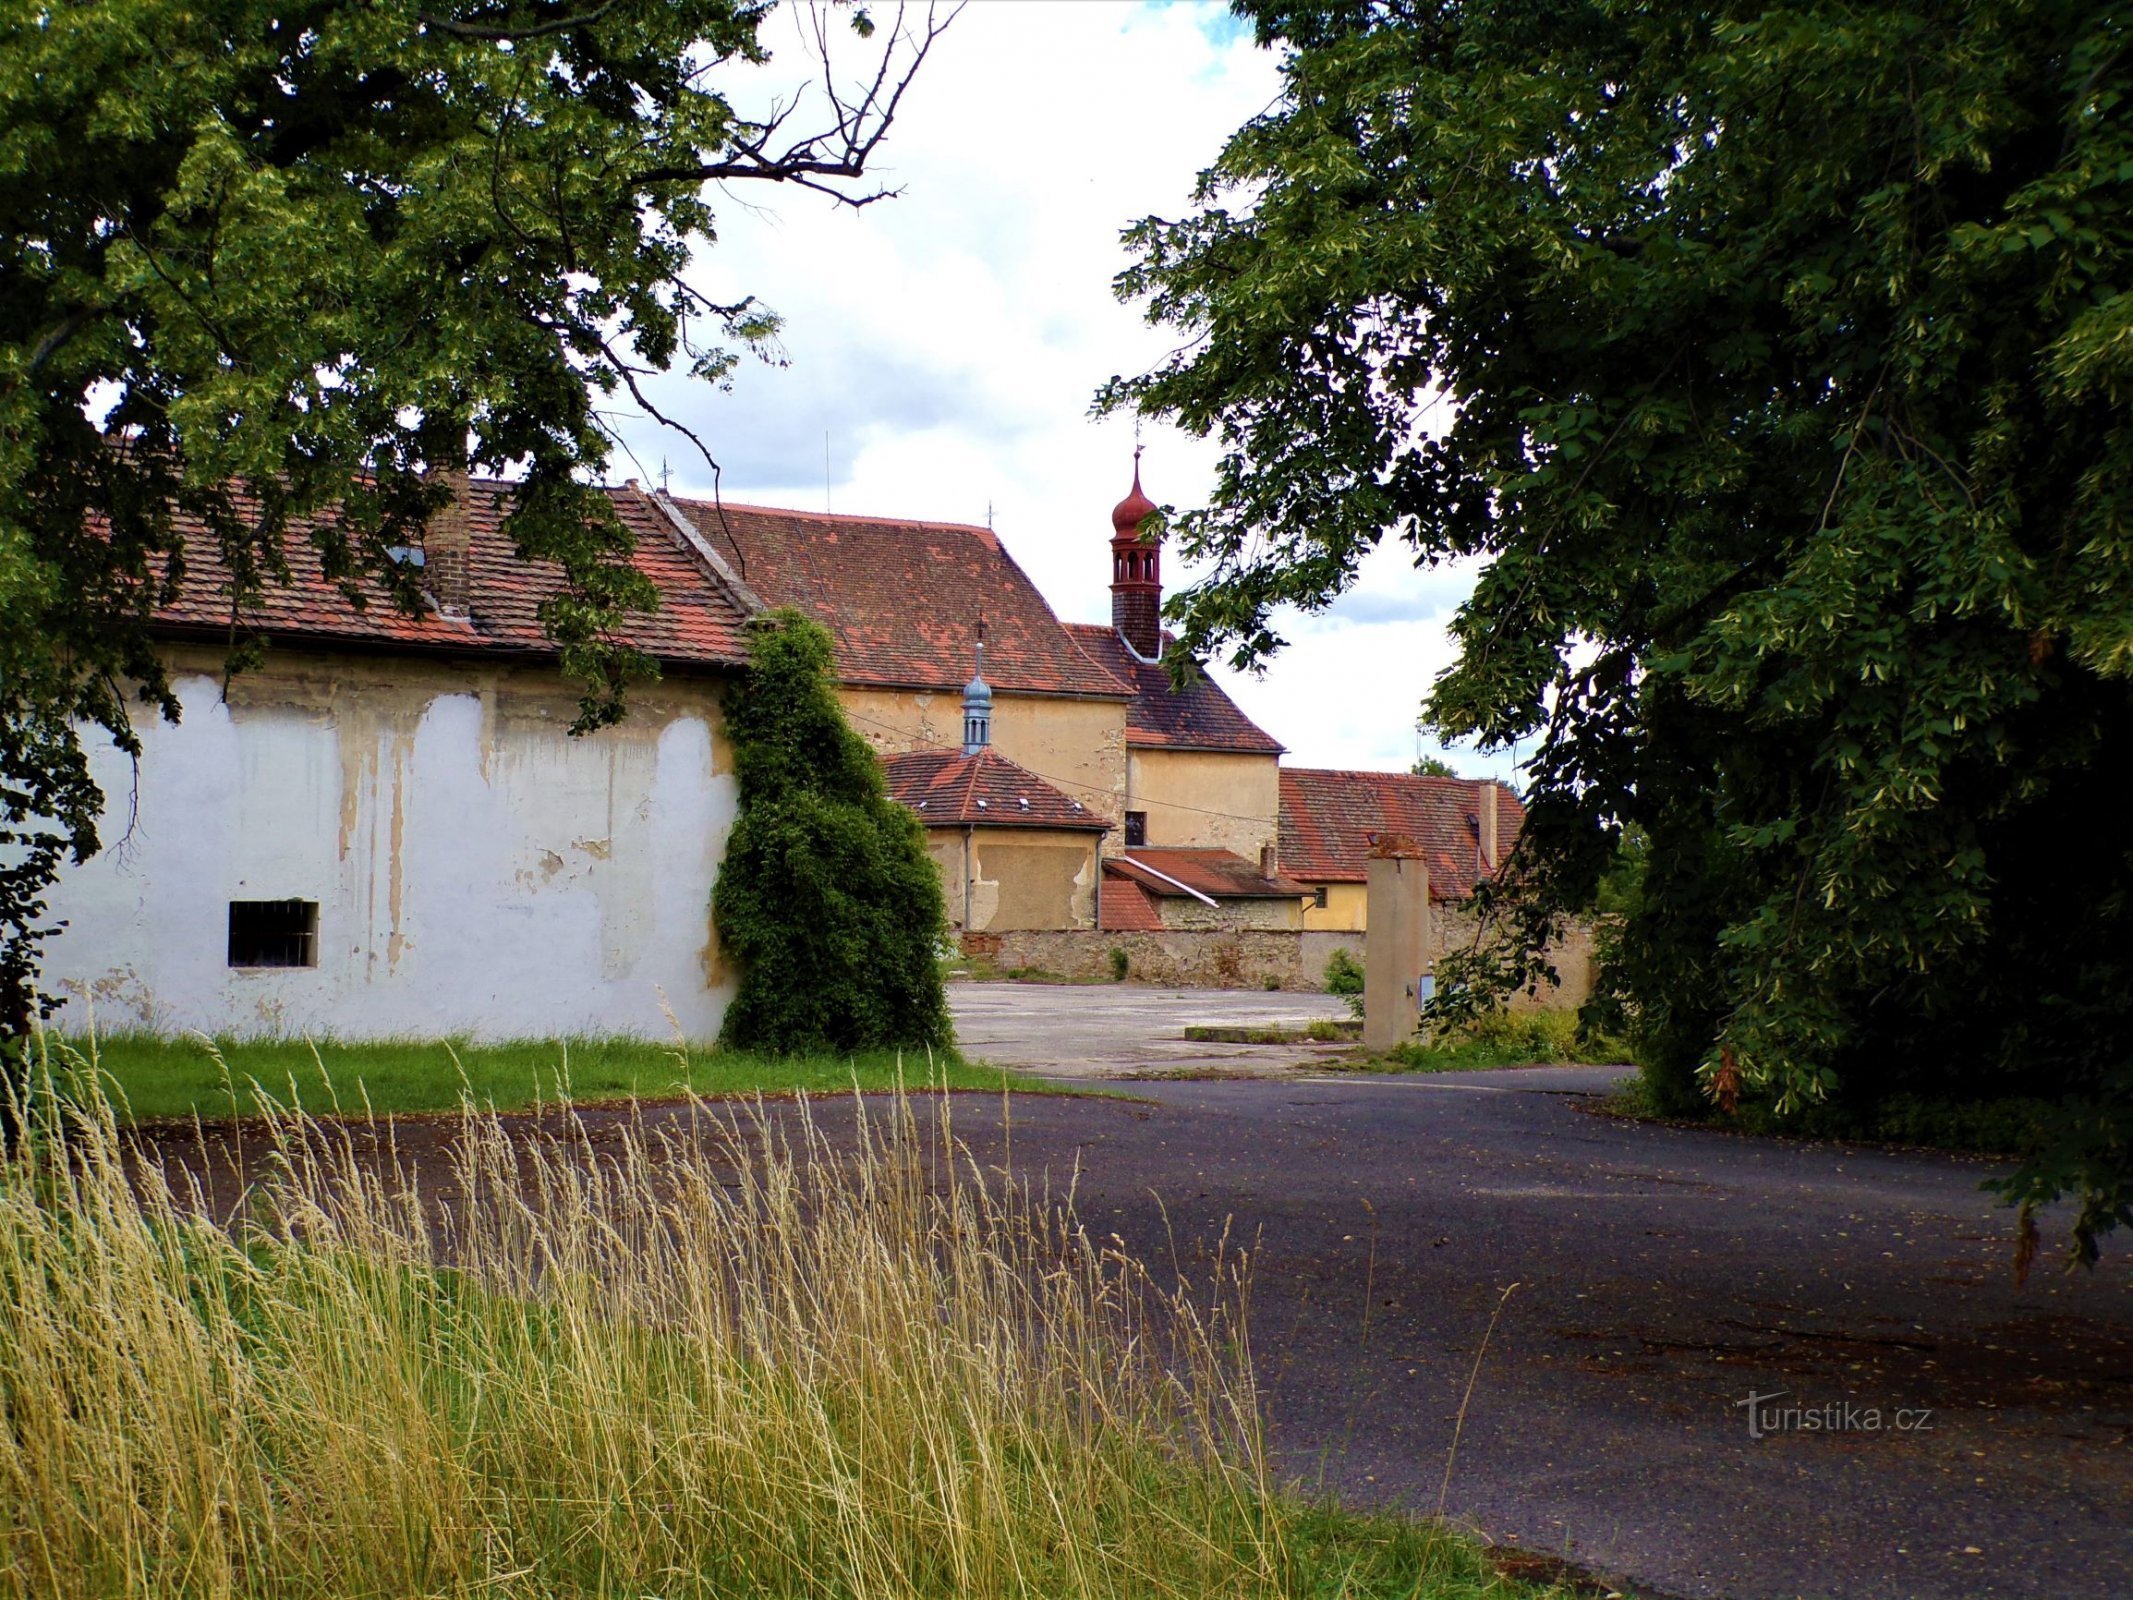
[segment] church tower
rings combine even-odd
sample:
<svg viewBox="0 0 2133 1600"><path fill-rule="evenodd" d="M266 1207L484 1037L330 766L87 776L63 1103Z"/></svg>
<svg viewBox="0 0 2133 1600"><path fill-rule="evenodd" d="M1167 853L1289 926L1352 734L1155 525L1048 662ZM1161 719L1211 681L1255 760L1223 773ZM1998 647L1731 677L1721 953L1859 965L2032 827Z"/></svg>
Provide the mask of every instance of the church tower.
<svg viewBox="0 0 2133 1600"><path fill-rule="evenodd" d="M1139 532L1144 521L1159 508L1144 495L1139 478L1139 450L1136 446L1132 491L1112 512L1113 534L1112 618L1115 629L1134 653L1147 660L1158 659L1162 652L1160 546L1154 539L1143 541Z"/></svg>

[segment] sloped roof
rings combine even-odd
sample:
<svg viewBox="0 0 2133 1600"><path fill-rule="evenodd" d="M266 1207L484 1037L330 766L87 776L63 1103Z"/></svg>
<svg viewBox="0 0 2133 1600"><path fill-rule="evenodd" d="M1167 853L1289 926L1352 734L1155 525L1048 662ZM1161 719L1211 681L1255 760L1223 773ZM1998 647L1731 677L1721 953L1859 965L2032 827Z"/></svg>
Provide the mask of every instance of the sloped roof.
<svg viewBox="0 0 2133 1600"><path fill-rule="evenodd" d="M1127 742L1131 746L1240 753L1279 755L1285 747L1250 721L1218 685L1204 675L1181 691L1173 687L1167 667L1143 661L1129 651L1115 629L1108 625L1064 624L1076 644L1107 674L1130 685L1133 697L1128 711Z"/></svg>
<svg viewBox="0 0 2133 1600"><path fill-rule="evenodd" d="M509 484L474 479L468 493L470 605L466 617L406 614L380 592L359 611L324 573L303 521L292 522L284 547L292 581L286 586L268 580L258 601L235 618L239 630L278 637L423 649L498 651L553 656L557 649L540 628L538 605L564 585L560 565L522 559L500 526L509 509ZM631 561L660 591L658 610L626 619L621 637L666 662L730 666L747 660L744 613L655 505L631 489L607 490L616 513L637 541ZM166 630L226 631L230 626L229 575L212 532L198 520L180 515L173 520L182 541L188 573L179 596L155 612L155 624Z"/></svg>
<svg viewBox="0 0 2133 1600"><path fill-rule="evenodd" d="M1471 896L1478 879L1478 830L1472 821L1481 814L1481 791L1486 784L1497 788L1499 861L1524 824L1523 804L1508 786L1496 781L1395 773L1285 768L1280 772L1280 859L1284 872L1314 883L1366 881L1371 835L1386 833L1409 835L1424 847L1432 899L1457 900Z"/></svg>
<svg viewBox="0 0 2133 1600"><path fill-rule="evenodd" d="M997 692L1123 699L1133 691L1076 647L1037 590L990 529L967 525L774 509L676 498L669 499L768 605L793 607L827 627L835 640L838 674L848 684L958 692L972 673L976 623L982 612L986 626L984 675Z"/></svg>
<svg viewBox="0 0 2133 1600"><path fill-rule="evenodd" d="M1136 881L1106 872L1100 895L1100 928L1107 932L1138 932L1161 931L1163 925L1155 904Z"/></svg>
<svg viewBox="0 0 2133 1600"><path fill-rule="evenodd" d="M1212 898L1297 898L1309 892L1306 886L1282 874L1269 879L1261 874L1259 865L1227 850L1208 848L1138 848L1105 862L1106 874L1131 880L1149 894L1160 897L1190 897L1191 891Z"/></svg>
<svg viewBox="0 0 2133 1600"><path fill-rule="evenodd" d="M917 751L883 758L890 796L918 813L928 826L970 825L1106 831L1108 824L1072 798L988 748L971 757L956 751Z"/></svg>

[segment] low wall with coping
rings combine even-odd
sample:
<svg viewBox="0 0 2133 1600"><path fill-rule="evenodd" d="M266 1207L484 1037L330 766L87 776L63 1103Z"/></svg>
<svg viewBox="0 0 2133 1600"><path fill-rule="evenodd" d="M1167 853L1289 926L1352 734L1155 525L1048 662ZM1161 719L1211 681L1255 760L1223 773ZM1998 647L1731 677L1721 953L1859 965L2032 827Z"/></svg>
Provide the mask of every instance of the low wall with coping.
<svg viewBox="0 0 2133 1600"><path fill-rule="evenodd" d="M1367 959L1367 934L1353 931L1235 929L1108 933L1089 930L1035 930L969 935L963 941L965 952L1003 969L1032 968L1080 980L1112 977L1111 950L1125 950L1130 980L1160 985L1323 991L1326 964L1336 949L1347 949L1360 966ZM1576 929L1552 955L1562 985L1514 1000L1514 1008L1575 1006L1590 994L1590 938L1584 929ZM1471 924L1454 912L1433 917L1433 954L1471 936Z"/></svg>

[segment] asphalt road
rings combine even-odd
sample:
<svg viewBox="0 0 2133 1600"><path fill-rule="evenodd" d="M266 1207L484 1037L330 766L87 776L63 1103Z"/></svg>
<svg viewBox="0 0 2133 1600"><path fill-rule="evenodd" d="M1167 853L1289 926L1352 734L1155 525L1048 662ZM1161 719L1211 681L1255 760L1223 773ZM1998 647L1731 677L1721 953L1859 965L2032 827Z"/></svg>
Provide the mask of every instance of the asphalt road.
<svg viewBox="0 0 2133 1600"><path fill-rule="evenodd" d="M1937 1155L1751 1139L1619 1122L1589 1109L1610 1070L1570 1068L1404 1078L1135 1084L1144 1101L1018 1097L1012 1162L1025 1176L1078 1174L1081 1216L1153 1260L1192 1270L1224 1228L1254 1244L1251 1340L1283 1469L1353 1501L1435 1510L1457 1414L1493 1315L1444 1504L1494 1539L1565 1557L1641 1588L1689 1597L2133 1596L2133 1253L2120 1241L2096 1271L2069 1278L2047 1262L2017 1288L2009 1217L1977 1189L1990 1164ZM986 1160L1000 1152L997 1101L959 1099L956 1124ZM1748 1395L1772 1424L1750 1437Z"/></svg>
<svg viewBox="0 0 2133 1600"><path fill-rule="evenodd" d="M1344 1052L1343 1045L1260 1046L1187 1041L1182 1030L1192 1023L1301 1031L1311 1020L1348 1017L1345 1001L1314 992L1163 988L1135 984L1051 985L993 982L950 984L949 992L959 1046L969 1055L1061 1078L1142 1078L1187 1073L1277 1077Z"/></svg>

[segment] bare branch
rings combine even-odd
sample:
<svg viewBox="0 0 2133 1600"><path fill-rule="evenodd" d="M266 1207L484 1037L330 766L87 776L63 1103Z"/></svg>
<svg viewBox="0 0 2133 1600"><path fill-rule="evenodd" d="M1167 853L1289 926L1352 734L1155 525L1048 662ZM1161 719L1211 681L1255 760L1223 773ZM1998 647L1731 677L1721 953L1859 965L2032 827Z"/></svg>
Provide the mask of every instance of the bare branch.
<svg viewBox="0 0 2133 1600"><path fill-rule="evenodd" d="M515 26L463 22L427 12L417 13L418 23L431 30L456 37L491 42L508 42L572 31L598 22L614 9L617 0L605 0L589 11L544 22Z"/></svg>
<svg viewBox="0 0 2133 1600"><path fill-rule="evenodd" d="M855 102L838 93L831 68L828 31L818 15L815 26L815 48L823 64L823 79L830 106L830 127L789 141L774 151L771 145L798 104L781 107L766 121L741 123L720 159L699 164L654 166L624 180L632 189L669 182L754 181L786 183L817 191L854 209L894 195L894 189L854 196L835 184L865 177L867 164L893 124L905 94L937 40L963 8L959 2L943 16L929 4L922 32L904 26L902 8L873 76ZM910 58L898 72L895 63L899 44L910 48Z"/></svg>

